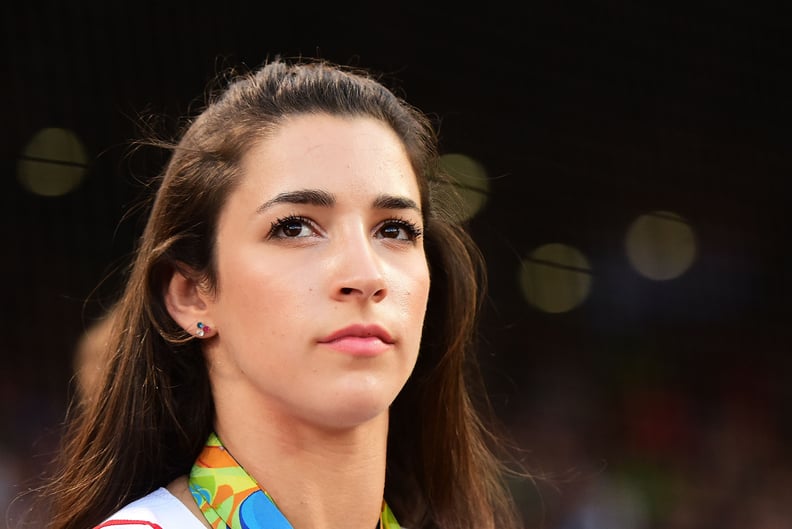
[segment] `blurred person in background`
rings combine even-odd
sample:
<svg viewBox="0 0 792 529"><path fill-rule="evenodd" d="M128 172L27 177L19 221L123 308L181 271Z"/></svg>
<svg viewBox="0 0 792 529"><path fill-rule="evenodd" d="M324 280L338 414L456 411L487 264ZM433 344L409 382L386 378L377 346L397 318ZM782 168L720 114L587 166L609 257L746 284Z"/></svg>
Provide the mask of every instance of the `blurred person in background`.
<svg viewBox="0 0 792 529"><path fill-rule="evenodd" d="M80 399L90 399L98 387L109 360L109 342L112 325L113 310L111 309L108 313L87 328L79 340L75 349L74 370L77 384L76 388Z"/></svg>

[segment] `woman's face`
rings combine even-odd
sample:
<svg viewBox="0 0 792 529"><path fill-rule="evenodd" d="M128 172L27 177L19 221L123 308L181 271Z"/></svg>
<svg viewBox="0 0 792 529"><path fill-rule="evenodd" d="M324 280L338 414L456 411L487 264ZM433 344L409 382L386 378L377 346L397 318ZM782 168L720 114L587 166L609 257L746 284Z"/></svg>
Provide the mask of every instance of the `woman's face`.
<svg viewBox="0 0 792 529"><path fill-rule="evenodd" d="M307 115L290 118L270 137L253 146L244 159L239 183L221 211L216 239L217 293L209 298L207 319L216 330L216 336L205 344L219 421L225 405L262 413L276 420L294 420L333 428L355 426L384 413L408 379L417 358L430 285L429 272L423 246L421 204L416 178L400 139L385 125L373 119Z"/></svg>

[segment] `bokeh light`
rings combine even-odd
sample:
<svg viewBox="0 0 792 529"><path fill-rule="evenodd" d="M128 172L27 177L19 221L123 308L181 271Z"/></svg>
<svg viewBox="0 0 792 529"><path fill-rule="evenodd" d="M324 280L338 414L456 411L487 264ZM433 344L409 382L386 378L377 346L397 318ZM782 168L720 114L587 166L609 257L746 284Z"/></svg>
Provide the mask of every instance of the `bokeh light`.
<svg viewBox="0 0 792 529"><path fill-rule="evenodd" d="M530 304L542 311L549 313L562 313L570 311L585 301L589 294L591 286L591 268L585 255L575 248L564 244L551 243L539 247L532 251L528 257L522 260L520 268L519 281L523 295Z"/></svg>
<svg viewBox="0 0 792 529"><path fill-rule="evenodd" d="M85 177L87 170L87 160L86 151L80 139L72 131L61 128L45 128L36 133L26 146L18 160L17 175L19 182L28 190L38 195L45 196L60 196L68 193L78 187Z"/></svg>
<svg viewBox="0 0 792 529"><path fill-rule="evenodd" d="M441 167L454 181L455 190L460 196L462 200L462 210L449 213L459 221L468 220L481 211L487 202L490 190L490 185L486 169L483 165L467 155L456 153L442 155L440 161Z"/></svg>
<svg viewBox="0 0 792 529"><path fill-rule="evenodd" d="M643 276L658 281L674 279L682 275L694 262L697 252L697 243L693 229L683 217L670 211L654 211L638 217L630 226L627 232L625 241L627 257L635 270Z"/></svg>

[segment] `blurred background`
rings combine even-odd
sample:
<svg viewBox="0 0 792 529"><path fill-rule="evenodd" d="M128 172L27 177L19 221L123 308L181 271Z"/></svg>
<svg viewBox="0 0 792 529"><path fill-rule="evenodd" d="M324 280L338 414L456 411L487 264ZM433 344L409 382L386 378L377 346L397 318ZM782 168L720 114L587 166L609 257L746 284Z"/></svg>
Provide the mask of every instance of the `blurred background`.
<svg viewBox="0 0 792 529"><path fill-rule="evenodd" d="M379 71L387 84L438 121L444 162L469 201L464 217L488 260L490 283L481 326L481 358L493 406L524 451L526 463L541 479L513 484L528 527L551 529L684 528L792 528L792 477L789 301L792 293L789 190L792 103L792 19L760 2L657 3L655 7L625 2L541 2L408 7L401 4L273 5L266 3L107 2L5 2L2 12L2 164L3 288L0 383L0 527L10 527L26 501L12 501L47 470L74 387L75 356L86 331L94 325L112 300L142 224L136 209L148 181L164 164L163 153L131 147L152 129L169 135L201 101L206 85L229 66L256 66L274 54L320 57Z"/></svg>

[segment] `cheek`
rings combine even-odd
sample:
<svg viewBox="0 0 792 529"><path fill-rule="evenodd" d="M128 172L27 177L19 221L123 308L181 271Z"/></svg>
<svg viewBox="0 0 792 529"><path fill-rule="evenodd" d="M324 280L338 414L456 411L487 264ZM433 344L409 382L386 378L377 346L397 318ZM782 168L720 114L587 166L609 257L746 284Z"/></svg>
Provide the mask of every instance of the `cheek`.
<svg viewBox="0 0 792 529"><path fill-rule="evenodd" d="M429 273L427 267L417 267L405 291L404 308L420 331L423 321L427 305L430 286Z"/></svg>
<svg viewBox="0 0 792 529"><path fill-rule="evenodd" d="M237 322L245 321L262 336L276 334L280 325L299 314L300 308L305 305L304 300L305 296L300 293L301 286L299 280L299 272L294 268L259 265L250 265L263 260L257 259L238 263L228 262L221 279L219 293L223 319L233 318Z"/></svg>
<svg viewBox="0 0 792 529"><path fill-rule="evenodd" d="M222 320L217 323L224 350L234 364L245 373L280 372L285 374L288 370L288 359L293 357L294 346L299 345L317 316L315 303L309 303L309 288L294 283L293 278L286 278L279 274L263 276L237 276L232 279L233 284L225 291L221 311Z"/></svg>

